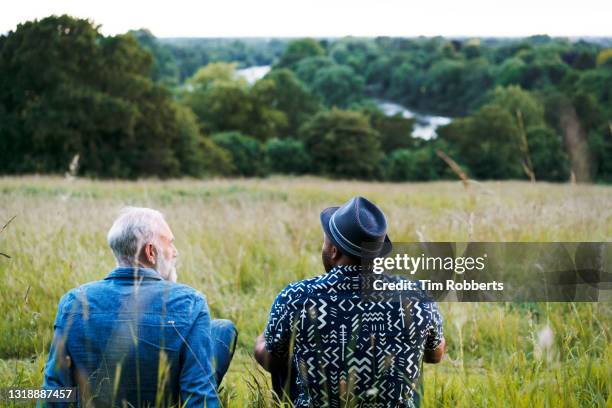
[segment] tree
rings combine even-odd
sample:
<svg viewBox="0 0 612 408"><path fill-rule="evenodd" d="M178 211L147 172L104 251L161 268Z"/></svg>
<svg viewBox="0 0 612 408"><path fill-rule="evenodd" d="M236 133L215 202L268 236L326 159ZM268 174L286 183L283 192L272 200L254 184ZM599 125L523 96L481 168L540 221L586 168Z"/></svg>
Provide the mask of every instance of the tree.
<svg viewBox="0 0 612 408"><path fill-rule="evenodd" d="M539 127L533 127L528 130L527 137L529 152L533 166L536 179L540 180L557 181L566 181L569 177L569 158L563 147L562 138L553 130L544 126Z"/></svg>
<svg viewBox="0 0 612 408"><path fill-rule="evenodd" d="M316 115L301 128L300 136L303 141L307 151L313 159L313 171L327 176L339 178L363 178L368 179L378 177L380 172L379 165L383 155L380 149L380 135L370 127L367 117L362 113L332 109L331 111L321 112Z"/></svg>
<svg viewBox="0 0 612 408"><path fill-rule="evenodd" d="M153 64L151 72L152 79L156 81L162 81L169 86L173 86L177 84L179 79L179 69L170 48L164 44L159 43L154 35L147 29L129 31L129 34L133 35L143 49L149 51L153 57Z"/></svg>
<svg viewBox="0 0 612 408"><path fill-rule="evenodd" d="M540 126L544 124L544 106L529 92L524 90L518 86L510 86L505 88L497 87L492 94L489 103L496 105L505 110L517 119L517 112L520 112L524 127L527 128L534 126Z"/></svg>
<svg viewBox="0 0 612 408"><path fill-rule="evenodd" d="M179 124L177 141L174 148L180 163L180 174L198 177L209 175L225 175L232 174L235 170L231 160L231 156L228 151L218 146L209 138L201 135L197 120L193 113L189 108L177 104L176 108L177 120Z"/></svg>
<svg viewBox="0 0 612 408"><path fill-rule="evenodd" d="M332 66L318 70L312 85L312 89L315 94L321 97L325 104L330 107L347 107L353 102L359 101L363 96L364 86L364 82L363 78L355 73L350 67L344 66Z"/></svg>
<svg viewBox="0 0 612 408"><path fill-rule="evenodd" d="M297 63L306 58L311 57L324 56L325 51L321 45L315 40L307 38L307 39L294 40L289 43L285 51L276 65L277 68L292 68Z"/></svg>
<svg viewBox="0 0 612 408"><path fill-rule="evenodd" d="M384 153L388 154L394 150L415 147L417 143L416 139L412 137L412 133L415 120L414 118L405 118L399 113L392 116L388 116L378 110L365 110L370 120L371 127L379 133L381 138L381 148Z"/></svg>
<svg viewBox="0 0 612 408"><path fill-rule="evenodd" d="M596 65L599 66L603 66L612 62L612 48L608 48L599 52L599 53L596 58Z"/></svg>
<svg viewBox="0 0 612 408"><path fill-rule="evenodd" d="M253 108L247 85L237 81L221 81L213 81L204 86L196 88L192 91L186 94L183 98L184 103L192 109L200 121L203 132L209 134L224 131L232 131L230 130L242 131L247 129L250 123L250 118Z"/></svg>
<svg viewBox="0 0 612 408"><path fill-rule="evenodd" d="M213 62L199 69L192 77L187 80L187 87L195 91L206 90L212 86L216 82L236 83L238 86L247 87L246 80L237 76L236 71L237 64L233 63L219 62Z"/></svg>
<svg viewBox="0 0 612 408"><path fill-rule="evenodd" d="M260 140L264 140L281 135L288 127L287 117L283 112L271 105L274 101L274 96L280 92L276 83L272 80L260 80L251 88L243 78L236 77L235 71L235 64L219 63L212 63L200 69L188 82L189 87L183 94L184 103L192 109L200 121L204 133L214 133L228 131L236 131L250 134Z"/></svg>
<svg viewBox="0 0 612 408"><path fill-rule="evenodd" d="M265 106L283 113L286 119L286 126L275 133L282 137L288 135L297 135L299 128L306 120L320 109L319 99L308 91L305 85L297 78L293 72L287 69L274 69L267 74L265 78L255 83L252 90L253 95L260 106Z"/></svg>
<svg viewBox="0 0 612 408"><path fill-rule="evenodd" d="M326 56L318 56L314 57L310 57L302 59L298 63L293 66L292 70L303 83L309 87L311 87L318 71L323 68L330 67L336 65L334 61L330 58Z"/></svg>
<svg viewBox="0 0 612 408"><path fill-rule="evenodd" d="M520 84L525 71L527 69L527 65L521 58L513 57L505 60L500 66L496 68L497 73L496 78L497 84L503 86Z"/></svg>
<svg viewBox="0 0 612 408"><path fill-rule="evenodd" d="M330 48L329 54L334 61L341 65L347 65L357 72L364 72L372 61L374 61L378 56L378 50L370 40L361 39L348 37L334 42Z"/></svg>
<svg viewBox="0 0 612 408"><path fill-rule="evenodd" d="M168 177L180 175L180 164L174 149L179 127L174 103L168 91L150 79L152 60L151 54L141 48L131 34L104 38L88 20L75 19L66 15L20 24L15 31L0 37L0 103L3 120L0 124L0 137L7 149L0 152L0 172L64 172L74 155L80 154L82 174L118 177L137 177L143 175Z"/></svg>
<svg viewBox="0 0 612 408"><path fill-rule="evenodd" d="M439 137L456 150L457 159L466 164L474 177L481 179L493 179L524 178L525 174L521 164L523 159L520 147L520 130L517 125L516 119L506 110L494 104L490 104L483 107L471 117L457 119L450 124L438 130Z"/></svg>

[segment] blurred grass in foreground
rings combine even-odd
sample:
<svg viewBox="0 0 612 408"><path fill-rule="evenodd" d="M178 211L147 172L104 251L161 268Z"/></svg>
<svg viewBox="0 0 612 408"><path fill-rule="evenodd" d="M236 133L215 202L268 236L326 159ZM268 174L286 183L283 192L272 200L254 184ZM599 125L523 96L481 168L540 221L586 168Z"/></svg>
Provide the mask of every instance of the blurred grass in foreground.
<svg viewBox="0 0 612 408"><path fill-rule="evenodd" d="M103 182L41 177L19 178L0 178L0 227L13 216L17 216L0 235L0 251L12 258L0 257L0 357L0 385L38 387L42 381L42 373L59 297L67 290L85 282L103 278L114 266L114 260L104 238L119 209L126 205L150 206L163 211L176 237L179 253L179 279L206 294L213 317L231 318L241 331L237 351L224 384L224 398L231 407L271 405L268 380L250 357L255 336L262 332L273 297L289 282L323 273L320 256L322 234L319 224L319 212L326 207L344 202L353 195L364 195L381 206L389 219L392 241L587 241L610 240L612 233L612 187L516 182L473 183L467 190L455 182L393 184L389 183L337 182L314 178L278 178L242 180L110 181ZM449 355L441 365L425 367L425 406L445 407L502 405L516 407L611 406L612 352L610 329L612 310L611 303L559 304L441 304Z"/></svg>

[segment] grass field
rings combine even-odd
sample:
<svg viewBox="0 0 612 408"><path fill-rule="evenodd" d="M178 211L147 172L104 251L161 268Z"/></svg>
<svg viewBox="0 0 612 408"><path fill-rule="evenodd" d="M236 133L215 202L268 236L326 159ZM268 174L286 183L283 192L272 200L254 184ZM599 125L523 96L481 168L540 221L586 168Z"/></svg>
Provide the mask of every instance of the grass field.
<svg viewBox="0 0 612 408"><path fill-rule="evenodd" d="M16 216L0 235L0 251L11 258L0 256L0 382L1 386L40 386L58 300L64 292L82 283L103 278L115 265L104 237L120 208L126 205L150 206L163 211L176 237L179 255L178 278L206 294L213 317L231 318L241 330L237 352L225 382L224 397L231 407L266 406L271 403L266 377L257 367L250 355L255 337L263 330L273 297L289 282L323 273L320 256L322 234L319 224L320 209L343 202L355 194L364 195L381 206L389 219L391 238L396 241L609 241L612 236L612 187L512 182L475 183L467 189L457 182L406 184L336 182L313 178L273 178L261 180L244 180L107 182L30 177L24 178L0 178L0 226ZM612 407L612 343L611 339L612 303L539 304L493 303L469 304L441 304L449 355L439 366L425 366L425 407L470 407L493 406L524 407Z"/></svg>

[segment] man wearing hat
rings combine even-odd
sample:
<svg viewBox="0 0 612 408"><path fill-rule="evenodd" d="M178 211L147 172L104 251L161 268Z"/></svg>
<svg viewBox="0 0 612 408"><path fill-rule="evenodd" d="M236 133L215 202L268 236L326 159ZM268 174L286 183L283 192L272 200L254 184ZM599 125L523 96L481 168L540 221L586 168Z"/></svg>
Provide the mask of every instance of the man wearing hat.
<svg viewBox="0 0 612 408"><path fill-rule="evenodd" d="M341 406L412 407L418 406L419 394L417 390L421 362L438 363L443 357L445 345L442 329L442 319L434 302L417 300L408 294L393 301L376 301L364 298L361 290L369 272L363 265L367 265L369 259L387 255L391 249L385 215L375 204L362 197L355 197L340 207L331 207L323 210L320 217L324 235L322 250L322 261L326 273L312 278L289 284L275 299L263 334L257 338L254 352L256 360L271 374L274 390L283 398L288 397L296 407Z"/></svg>

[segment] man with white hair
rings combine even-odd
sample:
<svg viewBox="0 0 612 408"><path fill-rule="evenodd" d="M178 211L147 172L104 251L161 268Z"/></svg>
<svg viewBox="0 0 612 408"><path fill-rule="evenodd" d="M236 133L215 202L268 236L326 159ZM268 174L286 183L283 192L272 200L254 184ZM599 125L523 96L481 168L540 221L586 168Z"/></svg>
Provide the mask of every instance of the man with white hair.
<svg viewBox="0 0 612 408"><path fill-rule="evenodd" d="M219 406L217 388L229 366L236 343L237 333L235 326L228 320L211 320L205 296L189 286L176 283L177 276L175 265L178 254L172 232L161 213L152 209L131 207L123 210L108 233L108 241L117 261L117 266L105 279L83 285L66 293L60 301L54 327L54 336L44 374L44 389L78 386L82 406L115 406L154 407L175 406L212 408Z"/></svg>

